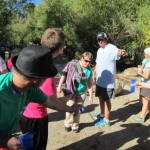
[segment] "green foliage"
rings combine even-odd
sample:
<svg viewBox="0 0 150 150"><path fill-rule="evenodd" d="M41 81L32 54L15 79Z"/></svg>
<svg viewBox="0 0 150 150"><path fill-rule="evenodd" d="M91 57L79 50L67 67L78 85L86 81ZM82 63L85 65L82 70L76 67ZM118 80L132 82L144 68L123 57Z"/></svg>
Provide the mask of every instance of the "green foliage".
<svg viewBox="0 0 150 150"><path fill-rule="evenodd" d="M147 45L150 44L150 35L149 37L150 33L150 25L149 27L150 21L150 12L149 5L145 5L140 7L138 12L137 14L138 18L137 16L135 23L134 24L135 28L139 34L138 39L139 37L139 44L143 44Z"/></svg>
<svg viewBox="0 0 150 150"><path fill-rule="evenodd" d="M42 4L34 6L33 1L29 3L25 0L1 0L0 5L0 20L0 42L3 43L19 45L26 45L30 43L39 43L41 36L46 28L55 27L62 28L66 35L66 43L68 47L72 50L76 50L80 53L84 51L90 51L96 55L97 45L96 36L97 32L106 32L109 36L109 40L116 45L121 48L125 48L130 56L136 58L134 64L141 61L144 48L150 44L150 10L149 8L150 4L150 0L120 0L122 1L114 0L102 0L104 1L96 0L43 0Z"/></svg>
<svg viewBox="0 0 150 150"><path fill-rule="evenodd" d="M1 0L0 3L0 11L1 9L0 16L1 21L0 28L0 35L1 33L0 39L0 43L2 43L8 45L14 45L12 44L19 45L23 45L27 42L25 41L24 40L24 36L27 35L28 31L24 29L27 28L27 24L26 22L27 16L27 12L30 10L24 10L31 4L27 4L27 0Z"/></svg>

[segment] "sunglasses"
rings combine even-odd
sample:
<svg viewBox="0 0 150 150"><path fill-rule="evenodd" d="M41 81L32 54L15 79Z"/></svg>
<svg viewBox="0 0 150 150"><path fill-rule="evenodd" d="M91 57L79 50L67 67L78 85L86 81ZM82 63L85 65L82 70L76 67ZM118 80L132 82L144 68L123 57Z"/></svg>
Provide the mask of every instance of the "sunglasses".
<svg viewBox="0 0 150 150"><path fill-rule="evenodd" d="M104 40L99 40L98 43L102 44L103 42L104 44Z"/></svg>
<svg viewBox="0 0 150 150"><path fill-rule="evenodd" d="M92 62L83 58L86 63L90 63Z"/></svg>

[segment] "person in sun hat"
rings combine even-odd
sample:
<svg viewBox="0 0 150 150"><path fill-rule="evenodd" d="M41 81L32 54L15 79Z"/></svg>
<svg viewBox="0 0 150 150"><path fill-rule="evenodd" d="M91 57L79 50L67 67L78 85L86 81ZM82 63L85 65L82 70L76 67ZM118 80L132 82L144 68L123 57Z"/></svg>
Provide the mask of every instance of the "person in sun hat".
<svg viewBox="0 0 150 150"><path fill-rule="evenodd" d="M72 93L74 94L74 97L70 99L67 103L68 106L71 106L75 104L79 106L79 108L77 112L75 113L66 112L66 117L64 123L64 127L65 131L70 132L71 130L76 133L77 133L80 131L79 127L80 117L81 111L83 107L82 107L86 98L87 88L89 92L89 101L91 105L93 101L92 82L92 72L90 66L91 60L92 62L93 57L92 53L88 52L84 52L79 60L76 60L76 59L69 62L67 64L63 70L62 71L62 75L59 82L57 89L57 92L60 93L63 91L64 92L64 96L65 95ZM65 81L65 87L64 91L62 88L62 86Z"/></svg>
<svg viewBox="0 0 150 150"><path fill-rule="evenodd" d="M101 113L100 115L94 114L92 115L93 119L99 120L96 122L95 126L103 127L110 126L110 122L109 122L111 107L111 103L110 99L115 97L114 96L115 79L116 71L116 60L120 59L120 56L124 56L125 55L125 51L126 50L117 48L115 45L108 43L108 37L106 33L104 32L99 32L96 37L97 39L98 44L100 47L97 52L96 62L96 66L93 72L93 82L96 74L96 87L95 96L99 98Z"/></svg>
<svg viewBox="0 0 150 150"><path fill-rule="evenodd" d="M30 132L36 132L35 136L33 137L34 141L33 147L31 148L26 149L29 150L36 150L40 149L42 150L46 150L48 135L48 115L47 108L41 104L30 102L25 109L23 113L19 122L21 130L23 133ZM64 46L64 42L65 36L61 29L57 28L49 28L44 31L44 32L41 39L41 46L47 48L51 51L52 55L52 58L56 57L58 55L63 53ZM52 96L50 95L56 96L56 85L54 76L49 78L47 78L39 88L48 96ZM52 68L48 68L46 69L50 69Z"/></svg>
<svg viewBox="0 0 150 150"><path fill-rule="evenodd" d="M140 91L140 96L142 104L142 109L140 115L139 114L134 117L134 120L139 123L144 123L146 120L147 116L149 116L150 110L150 90L145 88L141 88ZM143 70L143 73L139 72L138 71L138 75L140 75L143 79L142 81L146 83L149 83L150 81L150 47L149 47L144 50L145 58L145 59L149 60L148 61L145 66Z"/></svg>
<svg viewBox="0 0 150 150"><path fill-rule="evenodd" d="M51 96L47 97L38 87L42 84L47 77L53 77L57 74L57 70L53 64L51 51L47 48L43 48L40 46L29 46L22 49L18 56L13 57L12 62L14 69L12 72L9 72L0 76L0 148L17 149L21 149L22 147L21 143L18 140L18 135L17 137L13 134L20 117L20 115L25 106L30 102L36 102L44 105L49 108L55 109L56 110L74 112L79 109L75 106L70 107L66 105L66 101L72 97L71 95L64 97L59 97ZM52 69L46 69L50 67Z"/></svg>

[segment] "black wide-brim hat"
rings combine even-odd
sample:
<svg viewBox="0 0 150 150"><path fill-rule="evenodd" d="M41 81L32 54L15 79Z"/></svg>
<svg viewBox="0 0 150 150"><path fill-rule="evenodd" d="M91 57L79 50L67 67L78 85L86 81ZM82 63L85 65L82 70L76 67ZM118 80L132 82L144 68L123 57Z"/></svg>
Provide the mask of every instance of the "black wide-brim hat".
<svg viewBox="0 0 150 150"><path fill-rule="evenodd" d="M12 58L12 62L14 69L21 73L22 74L27 77L38 78L42 78L53 77L57 74L57 70L53 64L52 55L50 50L46 48L40 47L42 46L32 45L34 46L29 46L22 49L22 50L19 54L19 55Z"/></svg>

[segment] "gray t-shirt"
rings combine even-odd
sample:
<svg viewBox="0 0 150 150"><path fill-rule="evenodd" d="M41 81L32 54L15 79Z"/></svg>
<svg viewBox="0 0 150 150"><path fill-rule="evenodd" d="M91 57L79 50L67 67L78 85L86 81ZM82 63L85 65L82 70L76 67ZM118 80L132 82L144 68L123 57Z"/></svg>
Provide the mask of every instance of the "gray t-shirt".
<svg viewBox="0 0 150 150"><path fill-rule="evenodd" d="M97 53L96 64L96 84L99 86L106 88L114 88L115 84L115 76L114 76L116 73L116 60L120 59L120 56L116 53L118 52L118 48L114 45L111 44L107 44L104 48L99 48Z"/></svg>

